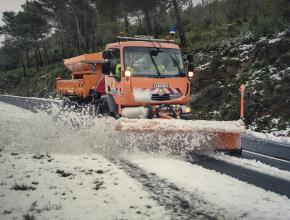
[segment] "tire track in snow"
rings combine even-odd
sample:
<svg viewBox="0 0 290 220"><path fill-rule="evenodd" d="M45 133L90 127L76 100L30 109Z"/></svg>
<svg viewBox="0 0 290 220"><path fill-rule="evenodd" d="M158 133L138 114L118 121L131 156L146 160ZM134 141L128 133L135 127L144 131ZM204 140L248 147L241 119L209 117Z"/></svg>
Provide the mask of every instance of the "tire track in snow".
<svg viewBox="0 0 290 220"><path fill-rule="evenodd" d="M211 204L201 199L199 196L189 192L159 177L153 173L149 173L145 171L136 165L128 161L123 159L109 158L109 160L122 168L128 175L136 180L143 185L144 189L152 196L152 198L158 202L160 206L164 206L166 210L170 211L172 215L172 219L227 219L227 211L219 208L216 208Z"/></svg>

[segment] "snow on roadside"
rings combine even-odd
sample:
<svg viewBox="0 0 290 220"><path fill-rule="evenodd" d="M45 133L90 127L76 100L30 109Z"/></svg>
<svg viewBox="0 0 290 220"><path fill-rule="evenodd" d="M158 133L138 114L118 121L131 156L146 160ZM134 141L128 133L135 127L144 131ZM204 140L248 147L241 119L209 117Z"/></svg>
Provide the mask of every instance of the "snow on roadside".
<svg viewBox="0 0 290 220"><path fill-rule="evenodd" d="M159 157L155 158L128 158L130 160L148 172L152 172L168 181L173 183L180 187L182 187L189 192L197 194L200 198L228 211L233 215L235 219L290 219L290 200L285 196L281 196L275 193L267 191L257 187L238 180L229 176L210 170L208 170L200 166L179 160Z"/></svg>
<svg viewBox="0 0 290 220"><path fill-rule="evenodd" d="M33 216L37 219L147 219L167 219L166 211L161 207L156 204L134 179L129 178L126 174L115 165L108 161L100 155L94 154L66 155L68 154L23 154L15 152L11 153L0 153L0 195L1 199L0 206L0 219L21 219L25 216Z"/></svg>
<svg viewBox="0 0 290 220"><path fill-rule="evenodd" d="M249 137L253 137L261 139L275 142L285 144L283 143L288 144L289 144L290 147L290 137L282 137L284 136L280 137L275 136L272 134L267 134L253 131L249 130L246 130L246 135Z"/></svg>
<svg viewBox="0 0 290 220"><path fill-rule="evenodd" d="M219 154L213 154L209 156L212 157L218 160L220 160L236 165L247 168L248 169L267 174L271 176L274 176L279 178L284 179L290 182L290 172L278 169L278 168L267 165L259 161L242 158L238 158L230 156L221 153Z"/></svg>

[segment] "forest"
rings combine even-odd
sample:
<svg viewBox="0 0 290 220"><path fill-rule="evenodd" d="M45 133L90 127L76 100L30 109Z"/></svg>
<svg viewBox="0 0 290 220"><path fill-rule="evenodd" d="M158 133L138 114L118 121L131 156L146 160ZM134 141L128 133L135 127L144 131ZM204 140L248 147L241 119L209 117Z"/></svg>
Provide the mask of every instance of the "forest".
<svg viewBox="0 0 290 220"><path fill-rule="evenodd" d="M0 33L6 37L0 52L0 70L4 71L21 67L25 78L27 68L34 67L38 69L42 66L59 62L63 59L71 56L100 50L104 49L106 43L115 41L121 31L130 36L137 35L150 35L156 37L164 37L169 34L170 26L176 26L178 31L177 41L185 49L197 49L207 43L230 37L236 37L250 33L260 36L269 35L279 32L288 26L290 21L290 8L284 6L289 4L287 0L231 0L219 1L203 0L196 6L189 0L149 0L71 0L35 0L24 3L21 11L17 13L9 11L3 13L3 20L4 24L0 29Z"/></svg>

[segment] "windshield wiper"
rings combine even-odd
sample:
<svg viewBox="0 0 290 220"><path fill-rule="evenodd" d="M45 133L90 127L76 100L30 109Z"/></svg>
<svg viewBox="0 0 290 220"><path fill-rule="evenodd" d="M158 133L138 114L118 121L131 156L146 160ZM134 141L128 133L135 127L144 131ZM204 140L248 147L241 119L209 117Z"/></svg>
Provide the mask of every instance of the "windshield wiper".
<svg viewBox="0 0 290 220"><path fill-rule="evenodd" d="M159 69L154 59L152 53L151 55L151 50L149 47L149 54L152 62L154 66L159 77L161 76L160 70Z"/></svg>
<svg viewBox="0 0 290 220"><path fill-rule="evenodd" d="M181 72L181 69L176 60L176 58L175 60L171 54L168 54L171 59L176 67L177 67L178 71L180 75L184 75L184 72Z"/></svg>

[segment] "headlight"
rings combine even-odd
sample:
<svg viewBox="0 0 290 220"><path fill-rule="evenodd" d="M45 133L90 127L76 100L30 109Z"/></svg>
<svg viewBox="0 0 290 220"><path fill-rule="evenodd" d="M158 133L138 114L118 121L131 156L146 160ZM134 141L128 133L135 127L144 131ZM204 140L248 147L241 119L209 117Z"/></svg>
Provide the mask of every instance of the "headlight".
<svg viewBox="0 0 290 220"><path fill-rule="evenodd" d="M127 70L125 72L125 76L128 77L132 76L131 75L131 71Z"/></svg>
<svg viewBox="0 0 290 220"><path fill-rule="evenodd" d="M191 108L188 106L181 106L181 112L184 113L191 113Z"/></svg>
<svg viewBox="0 0 290 220"><path fill-rule="evenodd" d="M191 108L190 107L186 107L185 109L185 113L190 113L191 112Z"/></svg>
<svg viewBox="0 0 290 220"><path fill-rule="evenodd" d="M188 71L188 77L191 78L194 76L194 72L190 71L189 73Z"/></svg>

